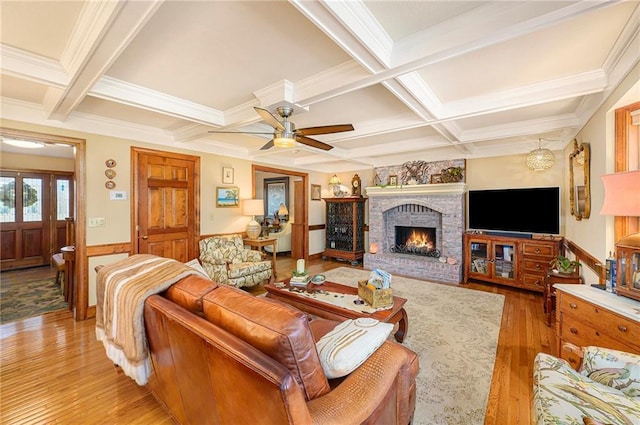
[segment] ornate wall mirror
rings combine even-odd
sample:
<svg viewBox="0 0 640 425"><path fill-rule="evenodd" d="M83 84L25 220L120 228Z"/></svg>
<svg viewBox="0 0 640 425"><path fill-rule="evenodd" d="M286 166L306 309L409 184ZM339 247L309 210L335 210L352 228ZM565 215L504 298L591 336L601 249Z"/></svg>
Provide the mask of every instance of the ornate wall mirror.
<svg viewBox="0 0 640 425"><path fill-rule="evenodd" d="M579 145L576 139L574 139L574 150L569 156L569 160L570 182L569 189L571 213L577 220L588 219L590 215L590 152L589 145L584 143Z"/></svg>

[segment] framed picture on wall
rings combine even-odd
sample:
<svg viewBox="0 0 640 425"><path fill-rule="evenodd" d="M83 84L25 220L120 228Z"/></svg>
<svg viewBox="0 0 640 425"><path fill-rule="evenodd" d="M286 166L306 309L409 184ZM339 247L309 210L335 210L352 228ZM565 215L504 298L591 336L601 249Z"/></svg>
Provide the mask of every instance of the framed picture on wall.
<svg viewBox="0 0 640 425"><path fill-rule="evenodd" d="M239 207L239 187L216 187L216 207Z"/></svg>
<svg viewBox="0 0 640 425"><path fill-rule="evenodd" d="M222 183L227 184L233 184L234 182L234 169L231 167L223 167L222 170Z"/></svg>
<svg viewBox="0 0 640 425"><path fill-rule="evenodd" d="M311 200L321 200L321 185L319 185L311 184Z"/></svg>
<svg viewBox="0 0 640 425"><path fill-rule="evenodd" d="M289 177L279 178L268 178L264 179L264 191L265 215L272 216L277 213L280 207L280 204L284 204L288 208L290 207L289 202Z"/></svg>

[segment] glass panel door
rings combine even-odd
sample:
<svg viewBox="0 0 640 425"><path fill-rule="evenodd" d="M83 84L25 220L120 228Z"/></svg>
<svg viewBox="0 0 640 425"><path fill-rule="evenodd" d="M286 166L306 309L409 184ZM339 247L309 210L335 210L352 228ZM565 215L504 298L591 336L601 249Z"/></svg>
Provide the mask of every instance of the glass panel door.
<svg viewBox="0 0 640 425"><path fill-rule="evenodd" d="M489 272L488 267L488 243L484 242L475 241L471 241L470 258L470 269L472 273L476 273L484 275L488 275Z"/></svg>
<svg viewBox="0 0 640 425"><path fill-rule="evenodd" d="M508 243L495 243L494 248L494 257L495 277L497 277L511 280L515 279L514 257L515 245Z"/></svg>

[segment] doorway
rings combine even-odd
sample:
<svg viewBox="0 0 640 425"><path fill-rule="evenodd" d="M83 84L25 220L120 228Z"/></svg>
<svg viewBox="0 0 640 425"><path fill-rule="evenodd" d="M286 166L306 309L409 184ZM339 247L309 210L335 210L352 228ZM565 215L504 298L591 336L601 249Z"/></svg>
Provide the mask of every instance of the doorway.
<svg viewBox="0 0 640 425"><path fill-rule="evenodd" d="M67 242L65 238L66 217L62 218L59 214L73 217L73 225L77 230L74 234L72 243L75 247L75 267L73 271L77 284L74 299L70 300L75 320L85 320L87 315L88 301L88 284L86 260L86 237L85 232L86 216L85 209L77 206L76 200L85 198L85 140L75 138L0 127L0 135L3 140L11 139L33 142L43 146L38 154L47 157L40 167L35 159L29 160L21 172L28 171L26 182L29 186L26 197L24 196L25 180L14 182L19 192L22 183L22 206L15 205L22 210L15 215L22 214L23 228L29 231L32 235L22 242L27 244L26 254L17 267L26 267L49 263L52 253ZM38 237L33 236L37 231L24 224L25 210L25 198L27 203L27 223L34 224L38 215L42 213L40 227L48 223L49 232L47 244L42 244L41 253L36 255L30 241L35 238L41 246ZM54 160L49 158L58 157L61 150L69 153L62 157L71 160L73 171L45 171ZM40 184L52 187L52 191L47 200L42 199L47 206L36 207L32 195ZM15 167L9 166L10 162L6 157L11 155L3 155L3 166L9 171L17 171ZM57 204L68 202L68 210ZM3 152L20 153L3 147ZM35 156L33 151L28 151L22 154ZM48 214L43 212L48 207ZM50 206L55 201L55 207ZM40 236L43 240L48 237ZM57 193L64 191L64 195ZM39 207L42 211L38 212Z"/></svg>
<svg viewBox="0 0 640 425"><path fill-rule="evenodd" d="M252 198L256 198L256 177L257 173L263 173L269 177L275 178L280 177L292 177L296 178L293 182L293 196L290 197L288 208L289 216L294 218L291 227L291 257L301 259L301 258L308 259L309 253L308 198L308 173L305 173L252 164Z"/></svg>

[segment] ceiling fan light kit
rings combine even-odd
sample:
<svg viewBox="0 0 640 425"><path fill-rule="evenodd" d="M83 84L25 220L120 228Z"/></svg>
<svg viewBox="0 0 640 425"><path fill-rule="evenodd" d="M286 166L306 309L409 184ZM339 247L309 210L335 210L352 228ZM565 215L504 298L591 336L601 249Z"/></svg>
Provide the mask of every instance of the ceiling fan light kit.
<svg viewBox="0 0 640 425"><path fill-rule="evenodd" d="M539 139L539 145L538 149L533 150L528 154L526 159L526 163L529 168L534 171L542 171L547 169L553 166L555 159L553 152L550 150L541 148L541 139Z"/></svg>

